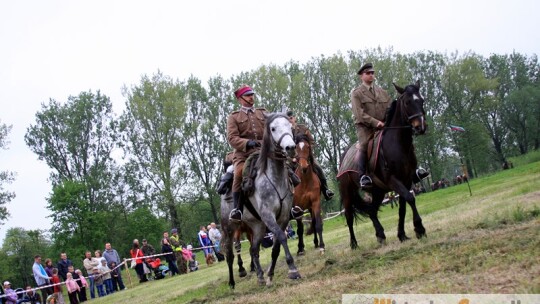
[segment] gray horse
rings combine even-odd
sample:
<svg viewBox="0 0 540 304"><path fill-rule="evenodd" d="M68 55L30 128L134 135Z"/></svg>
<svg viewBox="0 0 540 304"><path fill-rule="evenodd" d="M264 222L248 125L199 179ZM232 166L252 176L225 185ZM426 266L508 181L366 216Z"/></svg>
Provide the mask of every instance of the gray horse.
<svg viewBox="0 0 540 304"><path fill-rule="evenodd" d="M266 126L259 158L257 162L258 171L254 183L255 187L253 194L248 197L245 205L242 223L228 222L228 213L224 217L222 208L222 218L227 226L229 236L234 231L247 230L252 233L251 240L250 254L256 270L259 284L270 286L274 275L274 270L281 246L283 246L289 270L288 277L293 280L301 277L295 265L287 243L287 237L284 231L291 217L290 213L293 206L293 188L289 181L286 161L295 155L295 144L292 134L291 124L287 116L281 113L273 113L266 115ZM267 280L265 281L263 272L259 259L260 246L267 229L272 232L274 239L271 256L272 260L267 272ZM224 244L224 249L227 255L227 262L229 266L229 287L234 288L234 279L232 273L232 266L234 258L232 254L232 239L229 237L229 241Z"/></svg>

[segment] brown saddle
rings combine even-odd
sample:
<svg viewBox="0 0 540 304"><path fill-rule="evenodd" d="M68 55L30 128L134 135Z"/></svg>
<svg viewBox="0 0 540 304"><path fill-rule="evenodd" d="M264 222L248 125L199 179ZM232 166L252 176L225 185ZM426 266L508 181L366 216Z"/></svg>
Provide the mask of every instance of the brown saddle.
<svg viewBox="0 0 540 304"><path fill-rule="evenodd" d="M357 142L349 148L343 158L336 178L348 172L352 172L359 173L360 151L360 144ZM373 171L378 157L378 151L379 153L382 132L378 131L368 140L368 148L367 152L368 164L367 169L368 173Z"/></svg>

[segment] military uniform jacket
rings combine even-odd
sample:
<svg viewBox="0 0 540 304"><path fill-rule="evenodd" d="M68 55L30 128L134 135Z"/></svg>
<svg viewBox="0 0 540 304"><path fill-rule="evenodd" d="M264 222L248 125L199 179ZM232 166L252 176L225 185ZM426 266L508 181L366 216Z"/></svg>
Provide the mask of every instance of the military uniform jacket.
<svg viewBox="0 0 540 304"><path fill-rule="evenodd" d="M386 110L390 105L391 99L386 91L381 88L374 85L373 88L375 94L371 93L366 85L362 84L355 88L351 93L351 103L354 116L354 121L356 125L364 126L370 128L376 128L378 122L382 121L384 122Z"/></svg>
<svg viewBox="0 0 540 304"><path fill-rule="evenodd" d="M227 138L230 145L235 150L234 157L236 159L244 159L257 149L247 150L247 144L249 140L254 140L262 144L265 125L265 120L264 113L267 111L263 108L254 108L248 111L242 110L235 111L228 116L227 123Z"/></svg>

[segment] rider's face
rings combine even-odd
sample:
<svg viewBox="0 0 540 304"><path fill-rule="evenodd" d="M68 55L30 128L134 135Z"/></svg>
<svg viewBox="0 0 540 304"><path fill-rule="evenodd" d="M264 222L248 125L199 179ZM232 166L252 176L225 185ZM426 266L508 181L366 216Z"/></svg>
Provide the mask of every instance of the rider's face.
<svg viewBox="0 0 540 304"><path fill-rule="evenodd" d="M244 95L242 96L238 99L242 106L247 107L252 107L254 103L255 96L254 94L250 94L248 95Z"/></svg>

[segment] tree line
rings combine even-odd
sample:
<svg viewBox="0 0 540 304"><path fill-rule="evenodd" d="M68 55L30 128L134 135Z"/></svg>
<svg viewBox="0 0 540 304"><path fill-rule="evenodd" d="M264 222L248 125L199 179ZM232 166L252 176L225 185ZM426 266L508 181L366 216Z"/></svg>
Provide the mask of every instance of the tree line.
<svg viewBox="0 0 540 304"><path fill-rule="evenodd" d="M395 97L392 82L404 86L420 79L429 127L427 135L416 139L416 151L420 164L432 173L431 179L450 178L461 173L460 158L465 162L467 174L472 177L499 170L508 157L538 149L540 142L540 70L537 56L517 53L483 56L470 52L464 54L423 51L407 54L379 48L315 57L304 63L290 61L282 65L266 65L225 78L220 75L212 77L205 83L193 76L185 80L174 79L160 72L142 76L139 83L122 87L125 109L118 115L112 112L112 100L98 91L81 92L62 101L45 101L24 136L28 147L50 167L51 195L45 199L54 225L43 230L29 231L18 228L9 230L0 253L0 273L12 273L10 280L23 282L30 273L34 253L55 258L64 251L76 262L86 250L103 249L105 242L111 242L120 253L126 256L133 238L145 238L156 245L163 231L175 227L184 241L195 242L198 226L219 221L220 200L215 188L221 174L223 158L230 149L226 139L226 117L239 106L232 92L242 84L249 84L257 92L256 105L275 112L286 106L296 113L298 121L309 126L317 142L315 154L328 176L330 187L337 189L335 177L339 169L340 155L356 140L349 98L350 91L360 83L355 73L363 63L372 62L377 72L377 83ZM4 206L14 195L1 187L13 178L10 172L0 172L0 219L4 221L8 213ZM339 197L324 205L326 211L340 210ZM9 126L2 124L0 142L4 146ZM462 126L466 132L451 133L449 125ZM21 265L17 270L9 265Z"/></svg>

